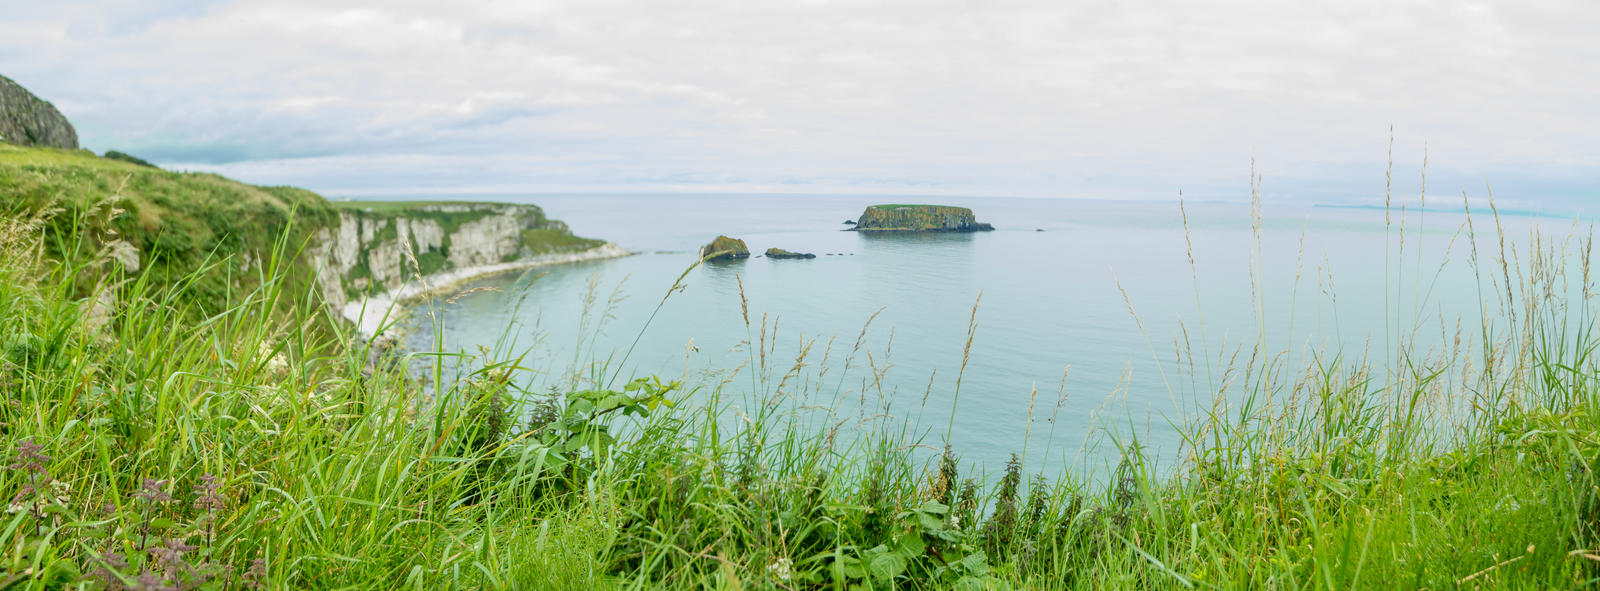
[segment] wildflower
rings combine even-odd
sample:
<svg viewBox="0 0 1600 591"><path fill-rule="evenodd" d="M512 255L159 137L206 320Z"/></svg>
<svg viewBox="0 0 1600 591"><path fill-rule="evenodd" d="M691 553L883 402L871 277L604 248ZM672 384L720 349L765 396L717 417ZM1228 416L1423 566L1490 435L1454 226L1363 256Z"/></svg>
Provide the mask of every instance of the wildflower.
<svg viewBox="0 0 1600 591"><path fill-rule="evenodd" d="M34 443L32 439L19 442L17 455L12 463L7 466L10 470L25 470L37 474L45 473L44 463L49 461L53 458L40 452L44 447Z"/></svg>
<svg viewBox="0 0 1600 591"><path fill-rule="evenodd" d="M210 474L200 476L202 483L194 486L194 491L197 496L193 505L196 510L209 511L219 511L225 507L225 500L219 492L220 487L215 476Z"/></svg>
<svg viewBox="0 0 1600 591"><path fill-rule="evenodd" d="M165 572L173 573L188 569L189 565L185 559L186 553L197 549L197 546L188 545L180 538L170 538L164 541L166 545L157 547L150 552L156 562Z"/></svg>
<svg viewBox="0 0 1600 591"><path fill-rule="evenodd" d="M176 587L171 585L169 581L152 572L146 571L136 579L136 584L132 589L135 591L177 591Z"/></svg>
<svg viewBox="0 0 1600 591"><path fill-rule="evenodd" d="M45 498L46 489L52 487L53 480L46 470L45 463L51 461L52 457L41 453L42 447L29 438L18 443L16 455L12 463L6 467L11 470L22 470L28 473L27 478L20 490L11 500L7 512L18 513L26 509L35 519L34 528L36 536L42 532L39 521L44 515L41 505Z"/></svg>
<svg viewBox="0 0 1600 591"><path fill-rule="evenodd" d="M265 587L265 583L268 576L266 562L263 558L258 558L253 560L250 568L244 573L243 578L245 587L251 589L261 589Z"/></svg>
<svg viewBox="0 0 1600 591"><path fill-rule="evenodd" d="M144 479L141 492L137 493L136 497L149 503L165 503L173 500L171 496L165 492L164 488L167 482L166 480L148 479Z"/></svg>
<svg viewBox="0 0 1600 591"><path fill-rule="evenodd" d="M785 582L789 581L792 575L792 561L787 558L779 558L767 567L767 571L780 581Z"/></svg>
<svg viewBox="0 0 1600 591"><path fill-rule="evenodd" d="M23 501L30 499L36 496L37 490L33 484L27 483L22 486L17 494L12 499L12 504L15 505L23 503Z"/></svg>
<svg viewBox="0 0 1600 591"><path fill-rule="evenodd" d="M100 588L109 591L120 591L128 589L120 572L127 568L128 564L124 555L113 551L108 551L99 557L98 564L93 571L85 575L84 579L92 580L100 583Z"/></svg>
<svg viewBox="0 0 1600 591"><path fill-rule="evenodd" d="M134 496L146 503L145 509L144 522L141 528L140 548L145 548L147 539L150 532L155 505L172 501L172 497L164 491L166 480L144 479L140 492Z"/></svg>

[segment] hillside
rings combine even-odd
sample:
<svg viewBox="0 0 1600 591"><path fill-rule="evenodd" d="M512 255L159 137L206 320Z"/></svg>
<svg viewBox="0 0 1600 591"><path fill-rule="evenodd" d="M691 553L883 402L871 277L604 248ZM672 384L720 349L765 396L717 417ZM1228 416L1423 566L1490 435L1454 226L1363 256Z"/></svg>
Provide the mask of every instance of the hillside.
<svg viewBox="0 0 1600 591"><path fill-rule="evenodd" d="M285 287L296 292L312 289L322 295L322 302L336 311L352 298L368 293L383 294L415 278L484 265L510 263L553 253L583 252L605 244L601 241L573 236L564 223L547 218L538 206L463 202L332 202L312 192L291 187L250 185L212 174L174 172L76 150L29 148L0 143L0 214L18 219L46 214L45 258L66 261L103 251L114 253L122 265L81 269L75 282L80 296L97 293L106 282L139 273L159 292L182 284L186 294L183 304L196 318L212 315L234 303L238 294L254 289L275 265L283 265ZM291 299L276 303L282 312L294 305Z"/></svg>

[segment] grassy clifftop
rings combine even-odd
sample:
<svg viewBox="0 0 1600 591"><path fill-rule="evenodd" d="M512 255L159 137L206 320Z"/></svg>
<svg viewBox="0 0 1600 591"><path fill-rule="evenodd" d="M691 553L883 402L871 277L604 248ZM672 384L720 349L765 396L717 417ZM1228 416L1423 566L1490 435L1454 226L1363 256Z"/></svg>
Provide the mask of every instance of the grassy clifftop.
<svg viewBox="0 0 1600 591"><path fill-rule="evenodd" d="M69 261L106 249L115 249L131 262L128 271L149 267L148 279L159 287L186 281L190 302L201 313L214 313L227 305L230 292L253 287L257 280L250 268L269 258L278 239L297 249L314 230L337 221L336 209L322 196L297 188L255 186L207 173L179 173L101 157L87 151L21 147L0 143L0 215L15 218L45 216L45 255L54 260ZM104 269L91 269L80 275L78 290L90 290L110 272ZM290 279L303 286L311 275L295 272Z"/></svg>
<svg viewBox="0 0 1600 591"><path fill-rule="evenodd" d="M604 242L572 235L564 223L548 218L538 206L444 201L416 202L330 201L311 191L285 186L256 186L212 174L167 171L121 157L99 157L88 151L21 147L0 142L0 215L20 219L40 216L45 222L44 256L51 260L72 262L106 250L116 253L121 269L101 265L75 273L76 296L92 294L122 273L139 273L158 292L183 284L185 304L197 318L212 315L236 302L239 294L255 288L274 263L286 267L281 277L292 291L303 292L319 279L318 266L338 266L336 274L320 273L320 280L342 282L331 302L400 281L403 277L474 264L506 262L524 256L587 250ZM306 302L285 300L274 303L281 313Z"/></svg>

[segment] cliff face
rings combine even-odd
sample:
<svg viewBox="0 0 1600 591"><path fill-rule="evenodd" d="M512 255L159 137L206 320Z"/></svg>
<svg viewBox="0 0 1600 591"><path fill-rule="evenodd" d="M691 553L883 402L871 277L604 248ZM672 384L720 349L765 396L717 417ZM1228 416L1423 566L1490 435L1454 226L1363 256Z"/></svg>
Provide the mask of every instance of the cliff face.
<svg viewBox="0 0 1600 591"><path fill-rule="evenodd" d="M994 230L990 224L977 222L972 211L968 208L936 205L875 205L867 207L858 219L854 231L945 231L966 232Z"/></svg>
<svg viewBox="0 0 1600 591"><path fill-rule="evenodd" d="M69 149L78 149L78 140L75 130L69 122L52 104L37 97L24 88L8 78L0 75L0 140L24 146L39 146Z"/></svg>
<svg viewBox="0 0 1600 591"><path fill-rule="evenodd" d="M320 288L329 305L339 309L359 294L392 292L412 279L532 258L541 255L584 251L603 245L602 241L572 237L564 223L546 218L538 206L479 203L448 204L340 203L337 222L317 231L308 252Z"/></svg>

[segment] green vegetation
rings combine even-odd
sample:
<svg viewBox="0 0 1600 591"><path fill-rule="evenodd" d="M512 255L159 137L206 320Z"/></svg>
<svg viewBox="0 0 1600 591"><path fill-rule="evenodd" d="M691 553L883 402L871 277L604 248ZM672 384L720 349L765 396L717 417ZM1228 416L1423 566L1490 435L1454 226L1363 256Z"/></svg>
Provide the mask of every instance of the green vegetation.
<svg viewBox="0 0 1600 591"><path fill-rule="evenodd" d="M977 222L971 210L967 208L947 206L930 205L888 204L868 206L858 218L854 229L860 231L959 231L963 232L993 230L992 226Z"/></svg>
<svg viewBox="0 0 1600 591"><path fill-rule="evenodd" d="M60 262L75 253L94 252L118 241L130 245L152 289L166 290L182 285L185 292L183 303L195 319L220 313L258 285L260 269L256 266L281 238L297 246L304 243L314 229L333 222L336 214L323 198L306 191L284 187L258 187L205 173L176 173L97 156L88 151L22 147L0 144L0 218L28 219L46 212L56 212L43 218L50 238L43 245L45 256ZM72 296L84 297L96 291L110 278L106 269L75 273ZM286 279L297 292L310 287L311 275L302 261L294 260Z"/></svg>
<svg viewBox="0 0 1600 591"><path fill-rule="evenodd" d="M723 235L719 235L711 242L705 245L700 249L699 256L703 260L739 259L749 257L748 247L742 239L734 238Z"/></svg>
<svg viewBox="0 0 1600 591"><path fill-rule="evenodd" d="M569 382L531 374L516 351L482 351L460 378L446 370L446 356L416 351L376 363L331 321L327 334L299 329L327 312L295 277L294 252L305 232L285 217L277 234L234 237L206 211L263 216L295 204L303 191L253 188L208 175L178 175L70 152L44 152L24 164L0 148L0 189L8 209L0 221L0 422L7 465L0 488L11 504L0 531L0 585L51 588L180 587L206 589L268 588L809 589L1571 588L1600 580L1600 367L1586 240L1575 260L1545 241L1519 258L1514 249L1482 265L1487 297L1482 346L1424 353L1398 338L1389 371L1330 352L1300 368L1267 351L1248 352L1211 387L1204 374L1184 375L1218 398L1211 412L1185 429L1189 445L1177 466L1159 470L1132 439L1111 474L1025 474L1016 460L996 475L973 472L948 446L925 459L916 448L941 443L910 438L897 426L837 427L879 409L799 408L825 387L792 372L829 363L803 351L792 369L752 346L740 377L700 387L651 377L619 380L604 356ZM212 253L181 274L179 256L130 272L96 241L120 239L161 242L168 224L192 224ZM262 246L254 270L217 305L209 289L254 246ZM778 340L745 320L755 344ZM108 187L88 166L126 180ZM302 202L306 220L332 214ZM867 364L859 344L842 363ZM59 207L45 215L25 204ZM116 294L108 308L95 294Z"/></svg>
<svg viewBox="0 0 1600 591"><path fill-rule="evenodd" d="M155 165L141 158L122 152L115 150L110 150L104 153L103 157L109 159L118 160L142 166L153 168L160 168Z"/></svg>
<svg viewBox="0 0 1600 591"><path fill-rule="evenodd" d="M533 255L557 253L580 252L600 246L604 244L603 240L592 239L575 236L566 231L550 229L526 229L521 232L523 246Z"/></svg>

